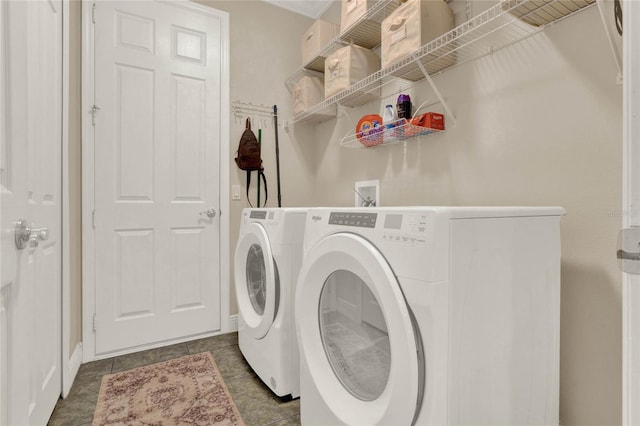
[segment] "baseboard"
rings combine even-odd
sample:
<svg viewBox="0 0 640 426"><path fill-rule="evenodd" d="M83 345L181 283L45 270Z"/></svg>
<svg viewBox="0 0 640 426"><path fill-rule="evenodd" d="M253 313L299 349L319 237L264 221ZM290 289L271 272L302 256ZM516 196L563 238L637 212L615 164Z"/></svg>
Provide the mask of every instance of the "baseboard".
<svg viewBox="0 0 640 426"><path fill-rule="evenodd" d="M138 352L167 346L204 338L211 337L226 333L237 332L238 328L238 319L237 315L231 315L224 321L220 330L213 332L195 335L164 341L147 344L110 352L97 354L91 359L85 359L84 362L89 362Z"/></svg>
<svg viewBox="0 0 640 426"><path fill-rule="evenodd" d="M67 397L69 393L76 376L82 363L82 344L80 341L76 346L68 362L67 368L64 369L66 377L63 377L63 382L62 397L65 398Z"/></svg>
<svg viewBox="0 0 640 426"><path fill-rule="evenodd" d="M169 341L165 341L129 348L119 351L110 352L108 353L96 354L90 359L84 359L85 363L97 360L109 358L165 346L190 341L195 339L204 338L221 334L234 332L238 332L238 314L228 316L226 323L223 320L222 329L218 331L210 333L194 336L190 336ZM70 372L71 370L71 361L77 356L79 355L78 364L75 370L73 370L73 379L82 361L82 350L77 347L70 361ZM68 393L68 389L63 394L63 399ZM67 387L63 385L63 392ZM84 354L87 356L91 356L91 354Z"/></svg>
<svg viewBox="0 0 640 426"><path fill-rule="evenodd" d="M238 315L236 314L234 315L230 315L228 320L228 324L229 330L228 328L227 332L237 332L238 328Z"/></svg>

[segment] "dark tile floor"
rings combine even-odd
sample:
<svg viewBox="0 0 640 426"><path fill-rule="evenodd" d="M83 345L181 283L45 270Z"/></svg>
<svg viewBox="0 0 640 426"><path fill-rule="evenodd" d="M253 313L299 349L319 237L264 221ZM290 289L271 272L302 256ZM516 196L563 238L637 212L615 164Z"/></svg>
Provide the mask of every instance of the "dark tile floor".
<svg viewBox="0 0 640 426"><path fill-rule="evenodd" d="M287 401L281 400L272 393L253 372L242 356L237 344L237 332L213 337L88 363L81 366L69 395L65 400L59 400L49 422L50 426L87 426L91 424L103 375L151 364L186 355L209 351L213 356L227 386L244 420L247 425L281 426L300 425L299 400Z"/></svg>

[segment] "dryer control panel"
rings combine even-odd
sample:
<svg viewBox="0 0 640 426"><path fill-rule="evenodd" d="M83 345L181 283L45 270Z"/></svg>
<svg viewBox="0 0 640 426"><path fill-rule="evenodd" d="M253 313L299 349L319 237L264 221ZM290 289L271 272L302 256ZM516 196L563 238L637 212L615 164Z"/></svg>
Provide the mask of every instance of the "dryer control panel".
<svg viewBox="0 0 640 426"><path fill-rule="evenodd" d="M371 228L375 228L378 214L376 213L350 212L331 212L328 223L331 225L339 225L355 227Z"/></svg>
<svg viewBox="0 0 640 426"><path fill-rule="evenodd" d="M428 215L424 214L386 214L385 216L382 237L384 241L401 243L418 244L427 244L426 238L428 223Z"/></svg>

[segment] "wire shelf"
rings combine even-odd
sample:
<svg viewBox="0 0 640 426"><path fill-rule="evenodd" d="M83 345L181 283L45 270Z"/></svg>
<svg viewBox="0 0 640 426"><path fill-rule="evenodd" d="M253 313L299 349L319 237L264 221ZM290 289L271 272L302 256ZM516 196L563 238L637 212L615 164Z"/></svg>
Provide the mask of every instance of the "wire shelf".
<svg viewBox="0 0 640 426"><path fill-rule="evenodd" d="M421 136L444 132L444 130L435 129L413 125L405 120L396 121L396 126L392 128L386 128L382 127L368 131L368 134L364 135L351 134L346 136L340 140L340 145L349 148L364 148L368 149L395 144L401 142Z"/></svg>
<svg viewBox="0 0 640 426"><path fill-rule="evenodd" d="M399 0L382 0L377 2L351 25L337 37L346 44L350 43L370 49L380 45L381 41L381 24L383 20L397 8L399 4Z"/></svg>
<svg viewBox="0 0 640 426"><path fill-rule="evenodd" d="M568 17L595 4L596 0L503 0L498 4L474 17L425 45L411 54L404 57L352 85L347 89L315 105L308 110L293 117L291 123L303 123L311 120L315 114L321 114L336 103L347 105L357 105L359 98L380 92L383 87L392 83L394 77L412 81L419 81L426 77L421 68L425 68L429 75L440 73L448 69L483 56L518 42L542 30L546 26Z"/></svg>
<svg viewBox="0 0 640 426"><path fill-rule="evenodd" d="M596 2L596 0L573 0L553 1L548 0L529 3L531 2L517 2L522 4L510 10L510 13L527 23L536 26L544 26L559 20Z"/></svg>

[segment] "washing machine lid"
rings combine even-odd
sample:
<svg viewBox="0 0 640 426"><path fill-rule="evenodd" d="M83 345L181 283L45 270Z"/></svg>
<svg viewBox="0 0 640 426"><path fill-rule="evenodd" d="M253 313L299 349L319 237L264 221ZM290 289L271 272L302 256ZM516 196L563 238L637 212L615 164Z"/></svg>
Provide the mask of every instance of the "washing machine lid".
<svg viewBox="0 0 640 426"><path fill-rule="evenodd" d="M421 347L416 340L416 333L410 312L396 277L382 254L366 239L351 233L337 233L324 238L311 248L305 257L298 281L295 310L297 332L300 350L312 379L329 410L345 424L412 424L418 409L424 386L424 376ZM373 314L373 319L366 319L367 302L379 309L382 315Z"/></svg>
<svg viewBox="0 0 640 426"><path fill-rule="evenodd" d="M270 243L266 231L262 225L254 222L246 225L245 232L238 241L235 254L235 266L236 292L239 311L243 318L248 332L253 338L260 339L266 335L274 320L277 304L277 273Z"/></svg>

